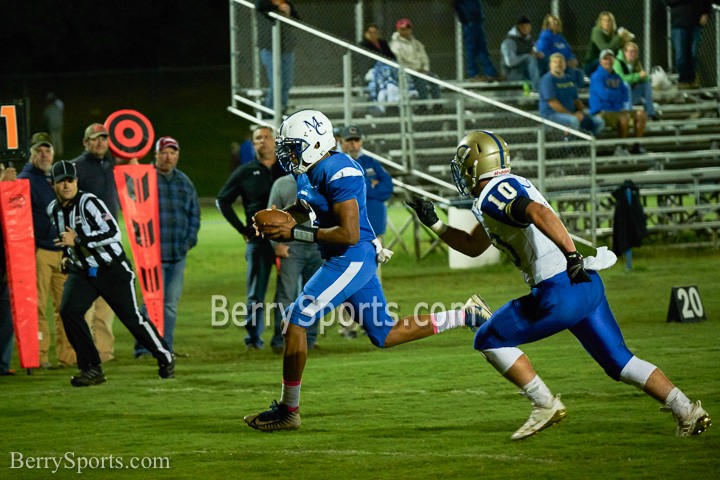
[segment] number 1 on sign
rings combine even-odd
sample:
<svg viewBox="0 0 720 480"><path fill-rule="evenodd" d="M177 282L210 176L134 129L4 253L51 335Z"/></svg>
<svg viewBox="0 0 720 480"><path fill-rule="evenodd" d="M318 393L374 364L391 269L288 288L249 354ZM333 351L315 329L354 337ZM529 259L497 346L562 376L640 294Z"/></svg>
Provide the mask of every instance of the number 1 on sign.
<svg viewBox="0 0 720 480"><path fill-rule="evenodd" d="M5 118L6 128L6 144L8 149L19 149L19 144L16 108L14 105L4 105L0 107L0 117Z"/></svg>

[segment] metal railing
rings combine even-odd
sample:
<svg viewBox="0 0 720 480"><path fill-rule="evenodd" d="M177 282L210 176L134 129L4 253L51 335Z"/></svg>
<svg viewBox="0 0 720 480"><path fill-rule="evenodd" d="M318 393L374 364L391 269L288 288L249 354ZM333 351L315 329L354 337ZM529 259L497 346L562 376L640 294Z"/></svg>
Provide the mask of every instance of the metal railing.
<svg viewBox="0 0 720 480"><path fill-rule="evenodd" d="M314 108L324 111L335 124L385 125L395 129L399 136L399 159L368 147L365 151L392 170L395 185L424 194L443 204L450 204L456 194L454 185L432 174L433 166L423 159L428 157L428 146L418 147L422 139L435 134L440 128L457 141L469 130L487 127L487 121L497 133L510 132L525 140L509 141L511 153L515 152L514 145L533 146L531 150L532 161L518 161L514 164L528 170L519 173L533 180L541 191L547 191L546 187L562 189L563 177L568 176L567 188L589 193L590 228L586 232L593 244L597 242L598 220L598 149L605 151L614 142L605 140L596 141L594 137L552 122L474 90L478 86L458 81L450 82L407 68L330 34L289 18L269 13L274 22L272 29L272 69L276 80L281 76L280 42L282 29L292 29L304 35L302 45L311 45L315 52L325 52L323 58L328 78L326 84L311 84L293 87L293 96L303 108ZM271 109L259 102L265 87L259 57L257 15L254 4L245 0L230 0L231 18L232 96L229 111L255 124L277 128L284 117L279 101L281 94L280 81L272 85L274 103ZM389 119L362 117L363 109L379 104L362 99L363 87L358 85L356 71L360 59L369 59L397 70L399 87L398 116ZM419 79L443 88L443 104L451 104L453 113L420 117L411 110L419 105L430 104L438 100L415 100L409 97L407 85L412 79ZM302 99L303 95L330 95L332 91L340 93L343 101L331 100L330 108L340 108L335 116L323 110L322 101L314 98ZM356 39L362 26L358 21L363 16L363 1L358 1L354 10ZM564 143L557 140L566 133L571 134L573 141ZM454 151L454 143L446 141L441 150ZM426 124L430 125L431 131L420 131ZM573 161L572 157L581 158L583 162ZM547 182L549 175L553 181Z"/></svg>

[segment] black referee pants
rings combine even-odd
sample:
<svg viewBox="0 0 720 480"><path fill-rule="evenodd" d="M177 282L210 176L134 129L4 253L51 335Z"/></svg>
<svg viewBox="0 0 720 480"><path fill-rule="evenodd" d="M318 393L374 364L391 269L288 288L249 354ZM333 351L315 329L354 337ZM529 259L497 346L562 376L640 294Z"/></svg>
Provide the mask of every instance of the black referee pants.
<svg viewBox="0 0 720 480"><path fill-rule="evenodd" d="M163 339L152 322L146 321L140 313L134 286L135 275L128 261L124 260L112 265L98 269L96 277L90 277L85 271L72 267L64 286L60 312L67 336L77 355L78 367L83 370L100 365L101 361L91 335L90 329L84 318L85 314L99 295L106 301L120 320L140 344L156 358L159 366L169 364L172 360L172 355Z"/></svg>

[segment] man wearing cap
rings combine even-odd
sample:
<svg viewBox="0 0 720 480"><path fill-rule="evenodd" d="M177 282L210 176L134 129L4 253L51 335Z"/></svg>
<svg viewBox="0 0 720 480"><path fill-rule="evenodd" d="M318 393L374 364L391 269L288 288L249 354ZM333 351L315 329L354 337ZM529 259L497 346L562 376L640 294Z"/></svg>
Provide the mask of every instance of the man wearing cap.
<svg viewBox="0 0 720 480"><path fill-rule="evenodd" d="M413 24L408 18L401 18L396 23L396 29L391 38L390 47L398 62L401 66L409 68L433 77L437 77L435 74L430 72L430 61L423 44L413 36ZM440 98L440 86L417 77L411 77L413 83L418 93L418 98L422 100L427 99L428 95L436 99ZM439 105L435 105L434 109L440 111L442 107ZM427 109L424 105L418 111L423 112Z"/></svg>
<svg viewBox="0 0 720 480"><path fill-rule="evenodd" d="M141 344L153 354L158 363L158 374L160 378L174 378L174 357L152 322L144 319L139 310L135 290L135 275L123 249L120 227L102 200L90 193L79 191L75 164L65 161L61 161L54 164L51 170L54 190L57 198L50 203L47 212L60 235L54 244L64 248L67 258L68 277L64 287L60 311L67 335L76 352L80 374L71 378L71 384L76 387L97 385L106 381L101 365L101 359L83 315L98 297L102 297L118 315L121 321Z"/></svg>
<svg viewBox="0 0 720 480"><path fill-rule="evenodd" d="M634 136L640 139L644 134L647 117L643 110L631 111L629 87L614 70L615 55L611 49L604 49L599 56L600 65L593 73L590 78L589 99L590 114L601 116L607 125L616 130L620 138L627 138L629 134L629 126L631 115L634 120ZM637 141L631 148L632 153L645 153L644 149ZM630 152L622 145L617 145L615 155L626 155Z"/></svg>
<svg viewBox="0 0 720 480"><path fill-rule="evenodd" d="M59 235L47 214L47 207L56 197L50 176L50 172L54 157L54 147L48 134L40 131L31 137L30 160L23 168L17 177L28 179L30 184L34 235L36 248L36 271L38 306L39 347L40 365L43 369L52 367L49 357L51 335L45 313L49 294L51 296L54 308L53 320L55 328L55 352L60 367L68 367L76 364L76 355L66 336L60 313L60 307L63 289L67 276L61 267L63 253L61 248L54 244Z"/></svg>
<svg viewBox="0 0 720 480"><path fill-rule="evenodd" d="M118 219L119 201L113 171L116 161L109 152L108 132L104 125L95 122L86 128L83 143L85 150L80 156L72 160L77 170L78 186L80 190L94 194L103 202L114 219ZM100 296L91 309L86 313L86 318L89 323L97 349L103 362L114 360L114 336L112 330L114 313Z"/></svg>
<svg viewBox="0 0 720 480"><path fill-rule="evenodd" d="M363 168L365 176L367 205L366 205L368 218L376 236L381 240L386 230L387 214L386 201L392 196L393 190L392 179L379 161L367 155L362 153L363 135L360 128L350 124L342 130L342 151L350 156Z"/></svg>
<svg viewBox="0 0 720 480"><path fill-rule="evenodd" d="M196 245L200 223L200 214L199 201L195 187L189 177L177 168L180 153L178 141L174 137L165 136L158 139L155 146L155 159L154 163L157 173L157 181L160 222L160 232L163 282L164 326L163 336L169 349L174 352L174 332L177 315L177 307L182 293L187 252ZM135 357L150 353L137 341L135 347ZM144 304L141 311L145 319L149 319L146 307Z"/></svg>
<svg viewBox="0 0 720 480"><path fill-rule="evenodd" d="M260 125L253 133L253 144L256 156L254 160L237 168L230 176L216 197L216 206L223 216L241 235L246 243L245 258L248 264L246 272L247 306L248 311L246 328L247 335L244 341L248 351L260 350L265 346L261 336L264 330L264 303L270 276L275 264L275 254L269 240L257 234L253 226L253 217L258 211L266 208L271 188L275 181L286 174L277 160L275 149L275 138L272 128ZM245 213L245 223L241 222L232 204L241 197Z"/></svg>
<svg viewBox="0 0 720 480"><path fill-rule="evenodd" d="M526 16L522 16L514 26L509 30L505 39L501 45L501 52L503 73L508 80L515 81L529 81L532 92L538 93L540 73L538 59L544 55L534 49L534 43L531 36L532 26L530 21Z"/></svg>

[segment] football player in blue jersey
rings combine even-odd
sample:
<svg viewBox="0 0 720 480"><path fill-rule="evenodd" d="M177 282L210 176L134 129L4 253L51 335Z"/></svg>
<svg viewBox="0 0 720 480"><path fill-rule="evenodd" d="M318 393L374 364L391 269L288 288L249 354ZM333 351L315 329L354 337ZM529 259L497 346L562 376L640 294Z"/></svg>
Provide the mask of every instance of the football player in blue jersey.
<svg viewBox="0 0 720 480"><path fill-rule="evenodd" d="M313 110L302 110L288 117L281 126L276 141L276 154L281 165L293 174L297 182L297 202L285 209L293 217L281 223L255 223L255 227L267 238L276 241L296 241L317 243L325 263L306 284L297 300L285 311L286 329L281 400L272 403L269 410L244 417L244 421L252 428L267 431L296 429L300 427L299 400L301 379L307 356L306 329L336 308L342 306L365 331L374 346L384 348L427 337L451 328L481 325L489 316L489 311L483 311L480 300L472 297L462 308L425 315L409 316L397 320L390 315L381 285L376 274L378 262L384 263L393 254L378 243L366 213L366 188L363 168L347 154L333 150L336 144L331 123L323 113ZM302 225L309 219L313 220L311 228Z"/></svg>
<svg viewBox="0 0 720 480"><path fill-rule="evenodd" d="M470 233L446 225L438 219L431 202L415 197L408 202L423 223L428 226L450 247L469 256L477 257L492 245L504 252L521 272L531 292L500 307L476 332L474 346L498 372L518 387L532 403L532 412L527 422L511 436L512 440L520 440L562 420L567 414L558 394L554 396L536 373L527 356L517 347L568 329L611 378L638 387L663 404L662 410L671 411L678 423L677 436L699 435L710 426L710 418L699 401L692 403L656 366L638 358L626 347L621 331L610 309L598 270L612 266L617 258L605 247L598 248L596 256L584 258L577 252L572 239L551 206L528 179L511 174L508 145L501 137L489 131L474 131L460 141L451 165L454 180L460 193L474 197L472 211L479 223Z"/></svg>

